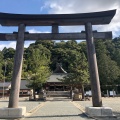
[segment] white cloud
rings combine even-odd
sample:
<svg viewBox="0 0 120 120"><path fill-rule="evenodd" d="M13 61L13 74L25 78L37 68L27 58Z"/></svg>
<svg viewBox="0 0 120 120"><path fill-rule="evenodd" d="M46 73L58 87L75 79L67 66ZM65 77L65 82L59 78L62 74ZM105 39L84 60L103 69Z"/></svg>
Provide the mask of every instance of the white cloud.
<svg viewBox="0 0 120 120"><path fill-rule="evenodd" d="M4 47L8 48L12 48L16 49L16 42L3 42L5 43L0 43L0 50L3 50ZM34 41L25 41L24 47L26 48L29 47L30 44L36 42Z"/></svg>
<svg viewBox="0 0 120 120"><path fill-rule="evenodd" d="M35 43L35 41L25 41L24 47L27 48L28 48L31 43Z"/></svg>
<svg viewBox="0 0 120 120"><path fill-rule="evenodd" d="M27 31L30 33L41 33L41 31L35 30L34 28Z"/></svg>
<svg viewBox="0 0 120 120"><path fill-rule="evenodd" d="M0 49L1 51L4 47L9 48L14 48L15 50L16 46L16 42L8 42L6 45L6 41L5 43L0 44Z"/></svg>
<svg viewBox="0 0 120 120"><path fill-rule="evenodd" d="M8 48L12 48L16 49L16 42L3 42L5 43L0 43L0 50L3 50L4 47ZM26 48L29 47L30 44L36 42L34 41L25 41L24 47Z"/></svg>
<svg viewBox="0 0 120 120"><path fill-rule="evenodd" d="M39 31L33 28L33 29L28 30L29 33L51 33L48 31Z"/></svg>
<svg viewBox="0 0 120 120"><path fill-rule="evenodd" d="M119 0L99 0L101 1L95 0L83 0L85 1L81 0L68 0L70 1L64 0L57 1L55 0L50 0L52 1L47 1L45 5L47 5L45 6L51 8L49 12L50 13L60 14L71 13L83 13L90 12L101 11L105 10L116 9L116 7L119 7L120 2Z"/></svg>
<svg viewBox="0 0 120 120"><path fill-rule="evenodd" d="M55 14L59 14L74 13L82 13L91 12L104 11L108 10L117 9L117 12L111 23L109 25L94 27L100 31L113 31L114 38L116 36L118 36L118 34L117 34L120 30L120 0L58 0L60 1L56 0L49 0L51 1L46 1L45 6L43 6L43 10L49 8L49 13ZM73 27L72 29L73 31L71 32L73 32L77 30L82 30L77 27ZM69 31L67 27L66 29L64 26L64 30L62 27L62 30L67 31Z"/></svg>

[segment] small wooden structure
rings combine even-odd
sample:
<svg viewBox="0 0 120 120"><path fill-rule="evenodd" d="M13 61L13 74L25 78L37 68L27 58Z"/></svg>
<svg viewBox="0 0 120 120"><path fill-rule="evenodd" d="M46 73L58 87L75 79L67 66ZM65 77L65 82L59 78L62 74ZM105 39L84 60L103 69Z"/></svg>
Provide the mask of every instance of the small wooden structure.
<svg viewBox="0 0 120 120"><path fill-rule="evenodd" d="M29 84L27 80L21 80L20 91L19 96L22 97L30 96L32 94L32 90L26 86Z"/></svg>
<svg viewBox="0 0 120 120"><path fill-rule="evenodd" d="M52 96L65 97L65 96L69 97L70 95L70 87L69 86L64 84L61 80L62 79L67 75L67 72L62 68L62 64L61 63L57 63L56 66L56 68L48 79L46 83L46 86L47 96Z"/></svg>
<svg viewBox="0 0 120 120"><path fill-rule="evenodd" d="M11 91L9 91L11 87L11 83L9 82L0 82L0 97L5 97L9 96L10 92Z"/></svg>
<svg viewBox="0 0 120 120"><path fill-rule="evenodd" d="M67 72L62 68L62 64L61 63L57 63L56 66L56 68L48 79L46 83L46 90L49 91L65 91L66 89L66 85L65 87L64 83L60 80L63 79L63 76L64 78L67 74Z"/></svg>
<svg viewBox="0 0 120 120"><path fill-rule="evenodd" d="M0 96L2 97L9 97L10 93L11 86L11 82L3 82L5 83L1 82L0 85ZM30 96L31 92L31 89L26 86L28 83L28 81L26 80L21 80L20 90L19 95L21 97L23 97ZM4 96L3 95L4 93Z"/></svg>

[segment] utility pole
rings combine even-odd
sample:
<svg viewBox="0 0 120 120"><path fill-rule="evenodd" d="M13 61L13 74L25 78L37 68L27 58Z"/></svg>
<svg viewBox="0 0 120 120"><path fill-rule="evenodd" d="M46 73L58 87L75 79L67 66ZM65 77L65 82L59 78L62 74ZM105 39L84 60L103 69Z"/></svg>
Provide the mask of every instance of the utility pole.
<svg viewBox="0 0 120 120"><path fill-rule="evenodd" d="M3 88L3 97L4 99L5 91L5 81L6 69L6 65L7 63L5 59L5 65L4 63L5 66L4 71L4 75Z"/></svg>

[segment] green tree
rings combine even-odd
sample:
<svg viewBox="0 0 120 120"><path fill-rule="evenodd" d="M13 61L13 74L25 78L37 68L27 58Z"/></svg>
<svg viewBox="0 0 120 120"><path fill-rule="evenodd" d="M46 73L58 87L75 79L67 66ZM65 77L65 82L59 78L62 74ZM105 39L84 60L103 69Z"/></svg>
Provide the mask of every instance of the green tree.
<svg viewBox="0 0 120 120"><path fill-rule="evenodd" d="M72 55L74 56L70 58L72 58L75 56L73 55L76 51L80 52L81 51L81 47L79 46L78 45L76 41L74 40L70 40L66 42L64 41L60 41L62 42L55 43L55 45L51 52L52 53L51 62L52 60L52 65L51 66L53 67L51 67L54 71L55 67L54 67L57 62L61 62L63 66L64 69L68 72L69 72L68 65L69 67L70 61L72 59L68 59L71 57L68 57Z"/></svg>
<svg viewBox="0 0 120 120"><path fill-rule="evenodd" d="M4 61L3 60L3 55L1 51L0 52L0 81L3 81L4 77L2 76L4 76L4 72L2 68L3 68Z"/></svg>
<svg viewBox="0 0 120 120"><path fill-rule="evenodd" d="M55 41L51 40L37 40L35 43L35 45L41 44L42 45L46 48L50 50L50 52L53 48L55 43Z"/></svg>
<svg viewBox="0 0 120 120"><path fill-rule="evenodd" d="M118 66L120 67L120 37L116 37L118 38L115 38L111 41L107 41L106 44L108 50L111 58L112 60L116 61ZM111 46L110 47L110 45L111 45Z"/></svg>
<svg viewBox="0 0 120 120"><path fill-rule="evenodd" d="M68 73L68 75L63 78L62 81L67 84L68 84L72 87L79 87L77 88L81 89L82 95L82 99L84 99L84 84L88 84L89 82L89 78L88 65L87 60L84 54L85 53L80 53L76 51L76 52L73 56L69 56L70 58L68 59L71 59L70 66L69 64L70 73Z"/></svg>
<svg viewBox="0 0 120 120"><path fill-rule="evenodd" d="M6 70L5 77L6 75L5 80L7 81L11 81L12 77L13 69L13 65L15 50L12 48L8 48L7 50L6 46L2 51L3 57L4 55L4 59L6 62ZM3 64L3 70L5 70L5 64Z"/></svg>
<svg viewBox="0 0 120 120"><path fill-rule="evenodd" d="M15 50L12 48L8 48L7 50L6 46L2 51L4 58L5 59L9 58L12 59L14 58Z"/></svg>
<svg viewBox="0 0 120 120"><path fill-rule="evenodd" d="M26 52L27 62L26 60L27 67L26 71L27 69L28 73L26 77L27 77L31 80L29 80L29 84L28 87L33 88L34 98L35 99L36 99L35 96L35 91L36 89L40 89L46 81L50 74L49 63L50 65L50 51L46 48L39 44L39 45L30 46L27 50Z"/></svg>
<svg viewBox="0 0 120 120"><path fill-rule="evenodd" d="M97 40L96 43L97 61L98 63L98 68L99 72L100 80L101 85L114 85L115 82L118 78L120 74L120 70L118 66L117 67L117 63L113 60L111 58L109 55L109 51L106 49L106 45L105 45L104 41L100 40Z"/></svg>

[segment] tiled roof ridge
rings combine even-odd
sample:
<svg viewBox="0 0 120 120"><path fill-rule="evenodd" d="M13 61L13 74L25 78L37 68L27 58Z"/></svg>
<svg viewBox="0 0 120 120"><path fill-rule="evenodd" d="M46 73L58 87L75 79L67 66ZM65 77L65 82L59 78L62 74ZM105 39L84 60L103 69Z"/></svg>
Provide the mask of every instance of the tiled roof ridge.
<svg viewBox="0 0 120 120"><path fill-rule="evenodd" d="M52 72L55 73L68 73L62 68L62 64L61 63L57 63L56 65L56 69Z"/></svg>

